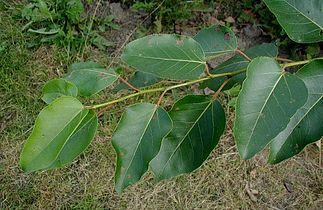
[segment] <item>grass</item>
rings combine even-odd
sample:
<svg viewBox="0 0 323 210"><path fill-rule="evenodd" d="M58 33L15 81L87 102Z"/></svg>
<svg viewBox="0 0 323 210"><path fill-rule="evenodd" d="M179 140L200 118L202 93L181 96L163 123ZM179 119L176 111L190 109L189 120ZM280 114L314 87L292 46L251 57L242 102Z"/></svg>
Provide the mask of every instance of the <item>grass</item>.
<svg viewBox="0 0 323 210"><path fill-rule="evenodd" d="M100 121L101 125L97 136L89 148L71 165L62 169L26 174L19 169L18 162L21 149L40 110L44 105L40 98L40 91L43 84L48 80L54 78L63 73L65 68L63 52L54 47L42 47L36 50L28 49L27 45L30 37L21 33L21 23L10 15L10 11L0 5L0 108L0 209L320 209L323 205L323 171L318 166L318 153L313 145L307 152L276 166L267 165L265 153L249 161L241 160L234 145L230 123L219 145L204 164L193 173L157 183L153 179L151 174L146 175L139 183L127 189L124 194L118 195L114 189L114 183L115 153L110 142L112 133L125 106L136 100L135 99L119 104L111 108ZM104 64L109 62L103 52L87 50L89 59L94 59ZM252 185L252 189L257 191L256 201L252 201L246 192L245 187L247 183ZM158 99L158 95L148 95L136 99L150 102ZM111 93L107 91L96 98L101 102L111 97ZM227 115L228 121L232 122L233 115L232 110L228 110ZM166 105L172 100L167 98Z"/></svg>

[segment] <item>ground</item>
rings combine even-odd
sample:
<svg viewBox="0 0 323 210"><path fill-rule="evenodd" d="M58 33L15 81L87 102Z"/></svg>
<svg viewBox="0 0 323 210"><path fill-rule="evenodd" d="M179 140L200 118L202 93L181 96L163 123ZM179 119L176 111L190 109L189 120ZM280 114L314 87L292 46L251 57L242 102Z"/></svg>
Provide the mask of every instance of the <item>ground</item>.
<svg viewBox="0 0 323 210"><path fill-rule="evenodd" d="M64 61L62 50L54 46L42 46L36 49L31 49L27 47L30 38L20 31L21 24L14 19L7 10L0 6L0 148L0 209L314 209L320 209L323 205L323 170L319 166L319 153L316 146L311 146L299 155L278 165L266 165L266 151L251 160L246 161L241 159L237 152L232 135L232 121L235 113L230 109L226 109L228 124L226 131L217 147L203 165L193 173L156 183L151 174L146 175L138 184L130 187L122 194L118 195L114 189L115 153L110 142L112 133L125 106L137 100L147 101L155 100L159 95L149 95L121 103L111 108L100 120L100 126L97 136L86 152L70 165L61 169L26 174L19 168L18 161L22 146L29 134L36 116L45 105L40 99L41 89L45 82L64 73L66 65ZM110 59L106 52L99 51L95 48L89 47L86 51L86 59L95 60L105 65L109 63ZM244 29L244 33L240 33L240 43L245 47L249 45L254 37L247 37L251 29ZM113 97L110 89L94 99L98 101L104 101ZM195 33L188 27L182 26L183 33ZM116 40L125 39L130 30L130 25L127 31ZM177 95L170 95L170 100L179 96Z"/></svg>

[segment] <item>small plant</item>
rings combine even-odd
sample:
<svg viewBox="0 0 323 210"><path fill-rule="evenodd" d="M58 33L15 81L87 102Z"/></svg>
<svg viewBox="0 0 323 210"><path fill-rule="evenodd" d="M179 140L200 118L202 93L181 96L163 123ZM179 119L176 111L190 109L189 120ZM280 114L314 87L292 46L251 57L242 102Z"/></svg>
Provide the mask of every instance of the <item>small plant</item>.
<svg viewBox="0 0 323 210"><path fill-rule="evenodd" d="M162 35L151 35L135 40L126 46L121 57L125 63L137 70L133 78L126 82L111 66L107 71L102 65L91 62L79 63L71 65L69 74L62 78L49 81L43 88L43 99L48 105L38 115L32 132L22 150L20 164L24 171L29 172L62 167L70 163L85 150L95 136L98 124L98 116L109 106L136 96L157 92L161 93L159 100L151 103L138 103L126 108L112 137L112 143L117 155L115 178L117 192L121 192L128 186L137 182L150 167L157 180L167 179L185 173L189 173L198 168L206 160L210 153L217 145L226 127L225 114L219 99L219 94L226 90L226 94L239 95L234 103L236 116L233 129L235 140L240 156L244 159L250 159L268 146L270 150L268 162L274 164L287 159L299 153L307 145L319 140L323 134L322 120L323 112L323 58L318 58L295 62L277 57L278 51L274 44L262 44L242 52L237 46L237 40L234 33L226 26L216 25L202 30L193 37L166 34ZM301 43L315 43L323 41L322 25L323 14L319 11L323 6L322 1L313 0L309 2L284 0L280 1L264 0L266 4L275 15L292 40ZM84 105L76 97L90 97L116 82L119 79L135 92L102 104ZM200 87L208 87L216 91L213 95L188 95L175 102L172 109L168 112L160 105L167 91L201 82ZM208 61L227 53L237 53L231 58L211 70L208 65ZM173 85L163 83L154 89L145 86L165 80L181 81ZM286 68L305 65L293 74L289 73Z"/></svg>
<svg viewBox="0 0 323 210"><path fill-rule="evenodd" d="M81 0L59 0L55 1L33 0L21 10L21 17L29 22L23 27L23 30L36 35L34 40L29 46L36 46L43 43L52 44L65 48L68 54L68 55L73 54L69 52L81 52L87 43L92 44L100 49L105 49L113 44L104 38L105 37L100 36L98 32L92 28L95 17L92 17L88 25L86 18L82 18L82 14L84 13L84 7ZM104 31L108 28L118 29L118 25L114 24L112 16L108 16L104 21L97 21L99 24L99 31Z"/></svg>
<svg viewBox="0 0 323 210"><path fill-rule="evenodd" d="M139 0L132 1L128 1L128 3L132 3L130 8L137 10L143 10L151 14L158 7L157 11L152 14L152 18L155 24L157 33L161 33L163 26L170 26L175 27L175 23L178 23L190 17L192 8L195 8L203 4L205 2L202 0L189 1L173 0L166 0L162 1L156 0L143 1Z"/></svg>

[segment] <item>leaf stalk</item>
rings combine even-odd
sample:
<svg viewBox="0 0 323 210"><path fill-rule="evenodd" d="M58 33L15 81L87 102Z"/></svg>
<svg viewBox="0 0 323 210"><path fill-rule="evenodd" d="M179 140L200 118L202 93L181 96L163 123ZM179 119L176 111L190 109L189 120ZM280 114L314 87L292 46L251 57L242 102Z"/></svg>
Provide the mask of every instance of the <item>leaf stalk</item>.
<svg viewBox="0 0 323 210"><path fill-rule="evenodd" d="M211 79L219 77L227 76L231 76L242 73L243 72L247 70L245 69L237 71L233 72L229 72L220 74L210 74L209 76L194 80L179 84L167 87L155 88L154 89L140 90L140 92L138 92L128 95L125 96L112 101L110 101L100 104L94 105L84 106L85 109L96 109L108 106L116 103L121 102L125 100L130 98L148 93L159 92L163 92L157 103L157 105L159 105L163 97L167 91L181 87L182 87L205 81Z"/></svg>
<svg viewBox="0 0 323 210"><path fill-rule="evenodd" d="M159 106L165 94L170 90L175 89L181 87L188 86L193 84L198 83L211 79L219 77L229 76L233 76L242 73L246 71L246 69L242 69L237 71L218 74L211 74L211 73L205 77L190 81L178 84L172 86L156 88L152 89L142 90L137 89L138 92L124 96L115 100L110 101L100 104L94 105L84 106L85 109L96 109L108 106L116 103L121 102L127 99L137 96L149 93L158 92L163 92L160 97L157 103L158 107ZM283 69L294 66L303 65L308 63L314 60L323 60L323 56L319 58L294 62L283 64L281 65ZM221 85L225 85L228 81L228 80Z"/></svg>

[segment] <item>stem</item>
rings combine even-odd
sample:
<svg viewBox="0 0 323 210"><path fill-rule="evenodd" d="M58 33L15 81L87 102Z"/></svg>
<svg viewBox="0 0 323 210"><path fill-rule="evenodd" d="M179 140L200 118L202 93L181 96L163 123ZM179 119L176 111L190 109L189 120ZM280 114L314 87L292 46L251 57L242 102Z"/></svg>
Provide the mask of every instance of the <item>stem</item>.
<svg viewBox="0 0 323 210"><path fill-rule="evenodd" d="M247 70L245 69L241 70L235 71L234 72L230 72L219 74L212 74L207 77L202 78L194 80L179 84L167 87L156 88L154 89L142 90L139 92L128 95L115 100L96 105L84 106L85 109L96 109L108 106L109 105L117 103L136 96L141 95L148 93L159 92L164 91L159 100L157 103L159 105L161 101L162 98L167 91L177 88L190 85L208 80L214 78L226 76L231 76L242 73L243 72Z"/></svg>
<svg viewBox="0 0 323 210"><path fill-rule="evenodd" d="M206 77L199 79L191 81L184 83L183 83L165 88L164 92L161 95L157 103L157 106L159 106L161 102L163 97L167 91L177 88L190 85L193 84L208 80L214 78L226 76L230 75L231 76L242 73L243 72L247 70L245 69L237 71L220 74L211 74L207 77ZM226 81L223 83L227 83ZM221 90L223 87L221 88L220 86Z"/></svg>
<svg viewBox="0 0 323 210"><path fill-rule="evenodd" d="M208 63L206 61L205 66L205 70L207 75L210 76L211 74L209 70Z"/></svg>
<svg viewBox="0 0 323 210"><path fill-rule="evenodd" d="M253 60L247 55L239 49L234 50L238 53L250 62Z"/></svg>
<svg viewBox="0 0 323 210"><path fill-rule="evenodd" d="M182 83L167 87L155 88L154 89L140 90L140 92L138 92L119 98L115 100L96 105L84 106L85 109L96 109L108 106L125 100L130 98L148 93L159 92L163 92L160 97L156 105L160 105L162 99L167 91L177 88L190 85L197 83L198 83L211 79L219 77L228 76L233 76L241 73L246 71L246 69L236 71L232 72L228 72L220 74L211 74L206 77ZM282 64L281 65L283 69L294 66L303 65L308 63L314 60L323 60L323 56L319 58L308 60L301 61ZM229 79L225 81L214 95L215 99L217 97L220 92L227 83ZM136 87L131 89L136 89L139 91Z"/></svg>
<svg viewBox="0 0 323 210"><path fill-rule="evenodd" d="M294 61L289 59L278 57L276 59L277 61L288 62L294 62Z"/></svg>
<svg viewBox="0 0 323 210"><path fill-rule="evenodd" d="M210 75L209 77L206 77L199 79L187 82L172 86L168 87L165 88L163 93L161 95L157 103L157 106L159 106L162 100L162 99L166 92L168 92L170 90L185 86L186 86L197 83L213 78L215 78Z"/></svg>
<svg viewBox="0 0 323 210"><path fill-rule="evenodd" d="M132 85L126 80L119 76L118 79L129 87L136 92L140 92L140 90Z"/></svg>
<svg viewBox="0 0 323 210"><path fill-rule="evenodd" d="M220 87L213 95L213 99L216 100L219 94L225 86L231 79L230 77L229 79L225 80Z"/></svg>
<svg viewBox="0 0 323 210"><path fill-rule="evenodd" d="M98 111L97 116L98 118L102 116L110 107L111 106L107 106Z"/></svg>
<svg viewBox="0 0 323 210"><path fill-rule="evenodd" d="M294 62L290 63L282 64L282 67L283 69L294 66L303 65L308 63L314 60L312 58L311 60L307 60ZM321 59L323 58L318 58Z"/></svg>
<svg viewBox="0 0 323 210"><path fill-rule="evenodd" d="M100 108L113 104L120 102L133 97L147 93L158 92L164 91L165 89L165 87L161 88L157 88L153 89L143 90L139 92L128 95L115 100L100 104L96 105L88 106L84 106L85 109L96 109Z"/></svg>

